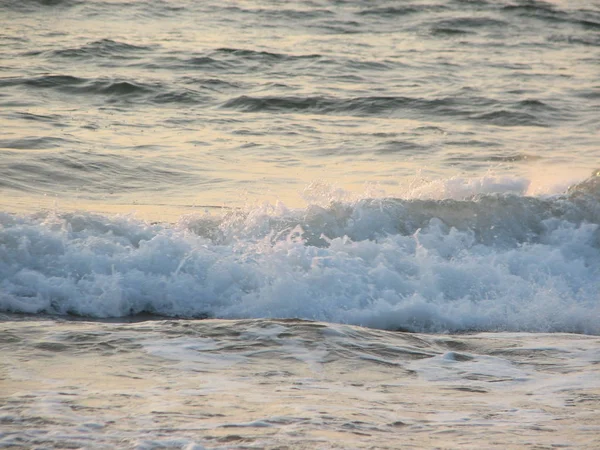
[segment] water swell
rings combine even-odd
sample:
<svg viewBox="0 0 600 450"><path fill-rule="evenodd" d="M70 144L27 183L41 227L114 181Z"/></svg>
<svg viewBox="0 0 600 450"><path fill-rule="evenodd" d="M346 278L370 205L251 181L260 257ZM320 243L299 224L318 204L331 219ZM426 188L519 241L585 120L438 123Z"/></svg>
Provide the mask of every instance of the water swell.
<svg viewBox="0 0 600 450"><path fill-rule="evenodd" d="M405 6L401 7L374 7L360 10L357 14L363 16L375 16L390 17L403 16L423 12L425 9L421 7L411 6Z"/></svg>
<svg viewBox="0 0 600 450"><path fill-rule="evenodd" d="M361 115L378 115L391 113L398 110L413 109L434 112L440 112L459 113L458 109L451 108L455 103L453 99L438 99L430 100L399 96L376 96L358 97L346 99L322 96L303 97L285 96L271 96L257 97L242 95L242 96L229 100L223 104L223 108L232 108L247 112L276 111L288 112L305 111L322 114L347 113Z"/></svg>
<svg viewBox="0 0 600 450"><path fill-rule="evenodd" d="M537 126L542 127L549 126L544 122L539 120L538 116L526 112L514 111L503 109L479 114L474 114L470 116L470 120L480 121L499 126Z"/></svg>
<svg viewBox="0 0 600 450"><path fill-rule="evenodd" d="M134 102L142 104L151 103L161 104L172 103L189 103L200 104L206 102L208 98L206 94L194 89L182 87L172 88L161 82L143 82L136 80L108 78L85 78L68 75L42 75L31 77L12 77L0 79L0 87L17 87L53 90L60 93L79 96L97 96L105 98L109 102L120 102L127 103Z"/></svg>
<svg viewBox="0 0 600 450"><path fill-rule="evenodd" d="M68 139L46 136L44 137L25 137L17 139L0 139L0 148L21 150L32 149L40 149L59 148L67 144L73 143L73 141Z"/></svg>
<svg viewBox="0 0 600 450"><path fill-rule="evenodd" d="M82 0L40 0L22 1L4 0L0 2L0 10L4 9L27 13L36 12L45 12L60 8L71 8L83 4Z"/></svg>
<svg viewBox="0 0 600 450"><path fill-rule="evenodd" d="M458 33L470 33L482 29L487 32L496 28L503 28L509 26L506 21L489 17L460 17L456 18L439 20L432 24L432 30L452 30Z"/></svg>
<svg viewBox="0 0 600 450"><path fill-rule="evenodd" d="M91 42L80 47L57 49L42 54L51 57L74 58L88 59L105 58L132 59L139 56L137 55L146 53L153 48L146 46L139 46L123 42L116 41L111 39L102 39L100 40Z"/></svg>
<svg viewBox="0 0 600 450"><path fill-rule="evenodd" d="M266 60L264 59L282 61L306 60L317 59L323 56L318 54L296 55L254 50L250 49L243 49L223 47L217 49L212 52L215 55L221 55L227 57L232 57L251 60Z"/></svg>
<svg viewBox="0 0 600 450"><path fill-rule="evenodd" d="M418 117L433 115L485 122L493 125L506 126L547 126L548 122L562 118L557 109L536 101L531 101L505 106L494 100L481 97L461 96L431 99L397 96L371 96L350 98L346 99L324 96L301 97L297 96L266 96L260 97L243 95L229 100L222 104L223 108L234 109L244 112L307 112L317 114L344 114L361 116L379 116L390 117L416 113Z"/></svg>
<svg viewBox="0 0 600 450"><path fill-rule="evenodd" d="M525 3L505 5L501 9L503 13L512 15L523 18L522 17L540 20L550 23L555 23L572 25L589 30L596 30L600 29L600 16L597 11L583 8L569 11L562 10L547 2L535 1Z"/></svg>
<svg viewBox="0 0 600 450"><path fill-rule="evenodd" d="M308 22L317 19L334 15L334 12L328 9L319 9L315 8L311 9L290 9L281 7L273 8L245 8L237 6L225 6L223 9L226 14L237 14L252 17L257 17L264 20L288 20Z"/></svg>
<svg viewBox="0 0 600 450"><path fill-rule="evenodd" d="M5 186L24 192L36 192L46 195L63 195L65 191L104 196L114 192L158 192L202 182L203 177L190 171L185 164L164 157L159 164L125 155L105 155L99 154L91 155L71 149L50 153L42 150L53 146L60 147L68 143L73 147L73 142L41 137L22 140L13 144L0 143L0 147L10 145L24 149L41 149L34 158L24 158L22 154L16 151L1 152L2 158L0 165Z"/></svg>

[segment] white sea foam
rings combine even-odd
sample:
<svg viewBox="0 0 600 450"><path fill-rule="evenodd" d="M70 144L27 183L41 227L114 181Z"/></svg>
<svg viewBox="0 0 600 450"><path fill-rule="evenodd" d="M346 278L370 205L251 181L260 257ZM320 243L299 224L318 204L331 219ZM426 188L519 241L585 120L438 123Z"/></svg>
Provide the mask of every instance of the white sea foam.
<svg viewBox="0 0 600 450"><path fill-rule="evenodd" d="M426 331L495 330L558 331L600 334L600 292L597 203L587 181L568 196L546 199L508 195L479 196L471 200L421 200L369 199L308 206L300 211L265 205L245 211L230 212L221 217L208 216L184 217L175 225L148 224L129 217L106 217L86 213L40 214L31 217L4 215L0 217L0 310L14 312L72 314L95 317L117 317L146 312L169 316L235 318L290 317L356 324L380 328Z"/></svg>

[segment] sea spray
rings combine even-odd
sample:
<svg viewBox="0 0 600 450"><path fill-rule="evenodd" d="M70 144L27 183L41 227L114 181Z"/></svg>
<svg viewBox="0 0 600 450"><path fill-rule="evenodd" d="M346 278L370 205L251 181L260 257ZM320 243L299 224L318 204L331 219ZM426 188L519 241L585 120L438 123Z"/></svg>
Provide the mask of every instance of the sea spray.
<svg viewBox="0 0 600 450"><path fill-rule="evenodd" d="M110 217L85 213L53 213L24 216L3 215L0 232L1 310L11 312L71 314L93 317L119 317L144 313L178 317L250 318L300 318L415 331L448 332L475 330L556 331L598 334L600 271L597 180L594 176L560 196L540 198L506 194L476 194L462 200L361 199L354 201L332 201L328 206L310 205L301 209L261 206L248 210L184 218L177 224L149 224L127 216Z"/></svg>

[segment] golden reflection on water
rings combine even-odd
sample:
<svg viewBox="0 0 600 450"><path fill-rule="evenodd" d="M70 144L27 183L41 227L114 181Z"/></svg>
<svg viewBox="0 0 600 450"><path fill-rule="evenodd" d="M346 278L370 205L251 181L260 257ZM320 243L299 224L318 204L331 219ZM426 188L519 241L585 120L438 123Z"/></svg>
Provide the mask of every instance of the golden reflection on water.
<svg viewBox="0 0 600 450"><path fill-rule="evenodd" d="M260 1L222 2L226 7L248 10L252 23L239 23L225 16L203 20L195 13L154 18L140 10L137 19L98 20L88 13L99 6L92 3L81 6L88 14L85 20L77 9L49 9L43 14L17 14L5 23L4 35L20 38L27 29L29 42L0 51L2 77L66 75L85 80L132 80L152 86L185 86L204 94L202 80L218 79L236 86L232 91L214 89L209 104L152 104L134 98L130 104L110 95L57 93L48 89L35 91L39 103L14 102L11 114L2 115L1 155L6 167L31 160L58 159L51 170L69 163L83 168L91 161L101 167L78 172L74 167L51 175L31 173L30 189L1 188L0 207L7 212L29 212L46 209L128 213L133 212L151 220L171 220L181 214L209 207L234 207L265 201L299 207L307 203L302 192L315 180L358 195L368 195L376 185L384 195L403 197L413 180L492 175L528 176L532 173L587 173L597 165L597 124L569 120L590 103L573 101L587 94L577 87L594 79L594 68L580 46L551 46L540 51L539 38L523 39L512 49L499 44L494 34L473 33L458 40L433 38L419 29L385 28L346 34L326 33L318 26L265 26L263 11L279 11L282 6ZM239 95L351 100L357 97L403 97L428 101L450 97L458 102L470 92L493 99L505 96L508 101L519 101L518 89L553 106L558 100L566 118L557 126L500 126L427 112L408 114L403 108L367 117L302 111L254 113L222 108L223 104ZM221 49L240 49L295 57L317 55L316 60L306 59L299 67L255 70L257 66L244 67L238 60L221 73L192 66L178 67L178 60L209 55ZM79 47L107 39L148 48L123 63L101 56L92 63L50 57L52 51ZM20 148L13 143L25 137L68 141L41 148ZM313 71L318 61L347 61L342 74L325 66L316 86ZM331 10L343 21L359 11L358 5L339 5ZM395 69L359 70L353 64L387 64ZM559 8L577 9L581 3L568 0L551 0ZM57 117L61 119L33 122L22 115ZM297 4L287 9L311 11L315 7ZM493 14L489 11L471 11L472 17ZM60 175L71 176L76 180L61 184ZM491 43L489 55L477 46ZM33 50L42 52L39 58L26 55ZM519 35L504 37L508 45ZM507 155L506 159L498 162L498 154ZM538 187L530 192L545 193Z"/></svg>

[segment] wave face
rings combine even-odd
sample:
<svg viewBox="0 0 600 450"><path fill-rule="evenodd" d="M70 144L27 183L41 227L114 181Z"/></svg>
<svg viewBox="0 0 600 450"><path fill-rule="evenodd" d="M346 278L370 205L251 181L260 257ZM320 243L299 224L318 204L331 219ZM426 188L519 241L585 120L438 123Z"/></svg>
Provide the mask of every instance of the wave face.
<svg viewBox="0 0 600 450"><path fill-rule="evenodd" d="M175 225L149 224L127 217L109 217L84 213L48 213L29 216L0 215L0 309L5 312L67 314L101 318L148 313L173 317L256 318L297 318L353 324L385 329L436 332L498 330L600 334L600 273L600 183L595 175L562 195L546 199L508 194L485 194L462 200L368 199L288 210L281 205L231 211L219 216L186 216Z"/></svg>

